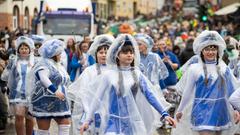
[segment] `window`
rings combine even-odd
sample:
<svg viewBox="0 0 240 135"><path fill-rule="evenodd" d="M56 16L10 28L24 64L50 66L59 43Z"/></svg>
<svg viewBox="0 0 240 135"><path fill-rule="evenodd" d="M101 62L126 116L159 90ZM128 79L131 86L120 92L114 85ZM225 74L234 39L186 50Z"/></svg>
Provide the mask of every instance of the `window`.
<svg viewBox="0 0 240 135"><path fill-rule="evenodd" d="M45 34L54 35L89 35L91 31L91 15L89 14L83 15L85 14L73 15L71 16L67 15L45 14L45 20L43 24L43 31Z"/></svg>
<svg viewBox="0 0 240 135"><path fill-rule="evenodd" d="M24 28L27 29L29 28L29 12L28 7L25 8L24 21Z"/></svg>
<svg viewBox="0 0 240 135"><path fill-rule="evenodd" d="M37 8L34 8L34 16L35 18L38 14L38 12Z"/></svg>
<svg viewBox="0 0 240 135"><path fill-rule="evenodd" d="M14 30L18 28L19 24L19 10L18 6L15 5L13 9L13 28Z"/></svg>

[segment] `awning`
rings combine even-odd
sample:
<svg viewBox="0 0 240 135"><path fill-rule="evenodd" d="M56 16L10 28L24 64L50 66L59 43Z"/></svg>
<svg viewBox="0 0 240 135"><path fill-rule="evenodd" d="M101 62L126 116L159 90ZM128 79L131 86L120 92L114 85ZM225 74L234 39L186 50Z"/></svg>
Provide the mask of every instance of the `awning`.
<svg viewBox="0 0 240 135"><path fill-rule="evenodd" d="M218 15L226 15L231 13L235 13L233 12L237 11L238 8L240 8L240 3L235 3L233 4L232 4L220 9L213 14Z"/></svg>

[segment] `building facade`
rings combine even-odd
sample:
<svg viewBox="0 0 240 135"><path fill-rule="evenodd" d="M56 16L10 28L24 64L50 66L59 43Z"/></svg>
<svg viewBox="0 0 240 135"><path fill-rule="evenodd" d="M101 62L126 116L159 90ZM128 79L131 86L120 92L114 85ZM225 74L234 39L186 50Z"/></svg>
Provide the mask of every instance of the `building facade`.
<svg viewBox="0 0 240 135"><path fill-rule="evenodd" d="M14 30L19 27L26 29L31 29L32 18L38 13L40 5L40 0L0 0L0 29L4 29L2 28L7 27L11 30Z"/></svg>
<svg viewBox="0 0 240 135"><path fill-rule="evenodd" d="M161 0L92 0L92 3L94 7L95 13L100 19L107 20L110 16L115 18L116 19L120 19L122 18L133 19L138 13L148 15L150 14L155 15L159 7L159 1L163 1ZM31 29L32 21L33 17L38 13L40 6L40 0L0 0L0 29L4 29L2 28L7 27L11 30L14 30L19 27L26 29Z"/></svg>
<svg viewBox="0 0 240 135"><path fill-rule="evenodd" d="M99 16L98 17L102 19L106 19L110 16L115 17L115 19L124 18L133 19L138 13L147 15L152 14L152 15L156 15L157 11L161 5L165 2L161 2L165 0L92 0L93 5L95 5L95 14Z"/></svg>
<svg viewBox="0 0 240 135"><path fill-rule="evenodd" d="M134 4L136 0L92 0L93 5L95 5L95 9L96 13L94 14L98 15L98 17L104 20L108 19L109 16L116 18L114 19L118 19L122 17L128 18L130 19L134 17ZM136 5L135 7L135 12L136 10Z"/></svg>
<svg viewBox="0 0 240 135"><path fill-rule="evenodd" d="M222 0L221 3L222 8L223 7L234 3L240 3L240 0Z"/></svg>
<svg viewBox="0 0 240 135"><path fill-rule="evenodd" d="M109 5L108 0L92 0L93 6L94 6L95 14L96 16L97 14L99 18L103 19L107 19L108 15L109 17L108 12L108 7Z"/></svg>
<svg viewBox="0 0 240 135"><path fill-rule="evenodd" d="M139 13L147 15L152 14L152 15L156 15L158 8L158 2L159 4L158 0L138 0L137 2L138 6L137 6Z"/></svg>

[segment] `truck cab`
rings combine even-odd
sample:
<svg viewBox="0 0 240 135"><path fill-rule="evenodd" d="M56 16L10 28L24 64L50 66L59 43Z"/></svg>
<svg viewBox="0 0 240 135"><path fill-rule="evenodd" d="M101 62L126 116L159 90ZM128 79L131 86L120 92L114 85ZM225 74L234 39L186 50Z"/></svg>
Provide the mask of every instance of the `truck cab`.
<svg viewBox="0 0 240 135"><path fill-rule="evenodd" d="M63 39L66 41L69 37L73 38L78 41L82 40L83 36L88 36L92 38L94 35L94 26L92 9L92 5L90 0L44 0L43 3L41 17L40 22L38 25L37 30L37 34L42 35L43 35L48 39L54 38Z"/></svg>

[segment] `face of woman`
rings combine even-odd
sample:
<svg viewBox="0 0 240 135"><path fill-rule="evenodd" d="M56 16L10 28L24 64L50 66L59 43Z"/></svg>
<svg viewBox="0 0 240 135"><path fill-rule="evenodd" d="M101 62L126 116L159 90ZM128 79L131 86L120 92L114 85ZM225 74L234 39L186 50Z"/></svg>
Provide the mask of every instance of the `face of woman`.
<svg viewBox="0 0 240 135"><path fill-rule="evenodd" d="M159 49L161 52L165 52L167 48L166 43L163 41L159 41L158 44Z"/></svg>
<svg viewBox="0 0 240 135"><path fill-rule="evenodd" d="M144 55L147 51L147 46L145 42L139 40L137 43L138 43L138 45L140 53L144 53Z"/></svg>
<svg viewBox="0 0 240 135"><path fill-rule="evenodd" d="M67 45L72 46L74 45L74 40L72 39L68 39L67 44Z"/></svg>
<svg viewBox="0 0 240 135"><path fill-rule="evenodd" d="M154 44L152 48L152 52L157 52L159 49L157 44Z"/></svg>
<svg viewBox="0 0 240 135"><path fill-rule="evenodd" d="M29 56L30 52L30 50L28 46L29 45L23 44L19 47L19 55L24 58Z"/></svg>
<svg viewBox="0 0 240 135"><path fill-rule="evenodd" d="M106 58L107 50L103 48L97 52L97 62L100 64L106 64Z"/></svg>
<svg viewBox="0 0 240 135"><path fill-rule="evenodd" d="M210 45L210 46L205 47L202 52L203 56L206 61L212 61L216 60L218 53L218 47L214 45Z"/></svg>
<svg viewBox="0 0 240 135"><path fill-rule="evenodd" d="M81 50L85 53L88 51L89 47L88 43L83 43L81 47Z"/></svg>
<svg viewBox="0 0 240 135"><path fill-rule="evenodd" d="M61 58L61 53L57 55L56 56L56 62L60 62Z"/></svg>
<svg viewBox="0 0 240 135"><path fill-rule="evenodd" d="M119 52L118 57L119 61L119 65L122 66L130 66L134 59L134 53L130 51L126 52Z"/></svg>

